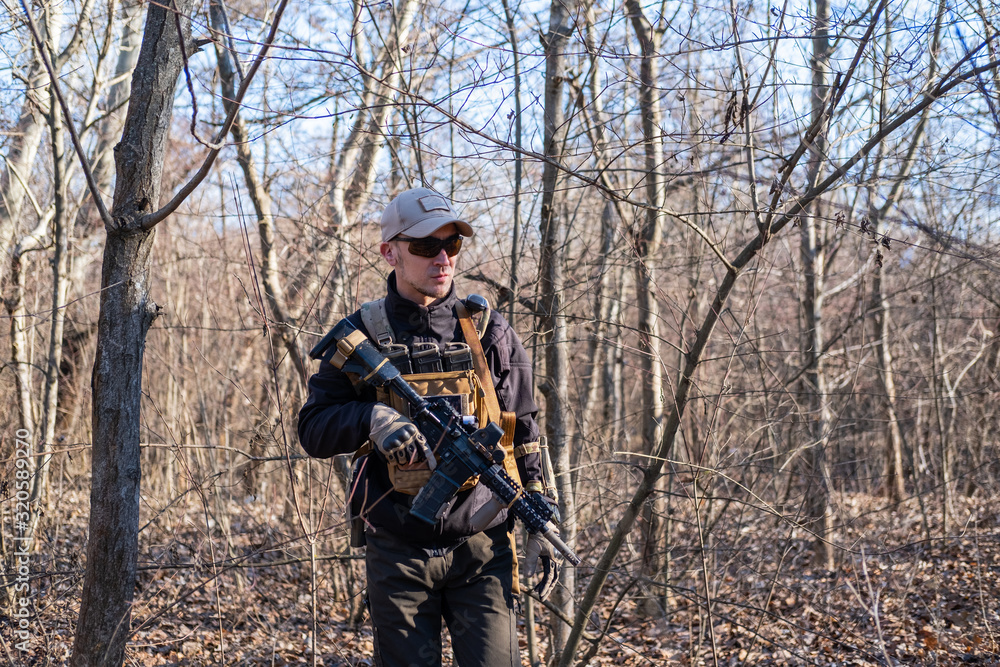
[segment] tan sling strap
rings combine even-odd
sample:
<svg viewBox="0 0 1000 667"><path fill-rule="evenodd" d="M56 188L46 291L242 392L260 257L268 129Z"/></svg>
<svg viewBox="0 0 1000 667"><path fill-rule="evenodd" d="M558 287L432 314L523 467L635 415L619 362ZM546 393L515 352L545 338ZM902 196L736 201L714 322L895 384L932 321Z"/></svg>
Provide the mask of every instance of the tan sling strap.
<svg viewBox="0 0 1000 667"><path fill-rule="evenodd" d="M476 373L483 388L485 402L489 419L500 426L504 432L501 444L507 453L504 466L508 473L520 484L520 478L514 458L513 438L516 419L516 414L512 412L501 411L492 378L479 337L469 311L460 300L455 308L465 341L470 348Z"/></svg>
<svg viewBox="0 0 1000 667"><path fill-rule="evenodd" d="M470 314L464 304L460 301L456 303L455 309L466 343L470 347L475 370L484 389L484 399L490 421L503 427L501 412L497 396L493 385L492 378L478 334Z"/></svg>
<svg viewBox="0 0 1000 667"><path fill-rule="evenodd" d="M489 419L502 427L504 434L500 442L507 455L504 459L504 468L509 475L520 484L520 477L514 457L513 439L516 420L516 412L501 411L492 378L479 337L467 308L459 301L455 307L464 338L471 351L475 370L482 386ZM512 552L512 593L519 596L521 591L519 573L518 551L514 532L510 531L508 534Z"/></svg>
<svg viewBox="0 0 1000 667"><path fill-rule="evenodd" d="M484 389L484 396L490 420L502 426L499 402L493 385L492 378L477 331L468 310L462 302L458 301L455 306L455 311L459 321L465 341L471 349L474 367Z"/></svg>
<svg viewBox="0 0 1000 667"><path fill-rule="evenodd" d="M466 343L471 349L474 367L484 391L484 399L489 419L502 427L504 434L500 442L507 455L504 459L504 468L509 475L520 484L520 477L514 457L513 439L516 420L516 412L501 411L492 378L479 337L467 308L459 301L455 308ZM519 570L518 551L514 531L508 532L512 553L512 593L518 597L521 593Z"/></svg>

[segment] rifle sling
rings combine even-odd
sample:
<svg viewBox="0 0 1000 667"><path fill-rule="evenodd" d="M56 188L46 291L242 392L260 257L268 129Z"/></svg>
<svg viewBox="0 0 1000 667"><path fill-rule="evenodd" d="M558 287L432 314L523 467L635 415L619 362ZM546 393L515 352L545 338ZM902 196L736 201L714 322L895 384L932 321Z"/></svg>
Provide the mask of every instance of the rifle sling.
<svg viewBox="0 0 1000 667"><path fill-rule="evenodd" d="M470 313L460 300L455 308L465 341L471 352L474 368L484 392L484 399L489 419L501 427L504 433L500 443L507 455L504 461L504 468L518 484L522 484L514 457L513 441L516 422L516 413L501 410L492 378L481 343Z"/></svg>
<svg viewBox="0 0 1000 667"><path fill-rule="evenodd" d="M493 422L501 426L501 412L491 375L479 337L470 314L464 304L460 301L455 304L455 311L459 321L466 344L470 347L475 371L483 387L485 401L489 418Z"/></svg>
<svg viewBox="0 0 1000 667"><path fill-rule="evenodd" d="M513 441L516 412L501 411L492 378L479 337L470 314L460 300L455 308L465 340L471 351L474 367L483 389L485 402L489 419L502 427L504 435L500 441L507 455L504 460L504 468L519 485L521 482L519 472L513 456ZM514 531L508 531L512 554L512 591L515 596L519 596L521 592L519 570L518 551Z"/></svg>

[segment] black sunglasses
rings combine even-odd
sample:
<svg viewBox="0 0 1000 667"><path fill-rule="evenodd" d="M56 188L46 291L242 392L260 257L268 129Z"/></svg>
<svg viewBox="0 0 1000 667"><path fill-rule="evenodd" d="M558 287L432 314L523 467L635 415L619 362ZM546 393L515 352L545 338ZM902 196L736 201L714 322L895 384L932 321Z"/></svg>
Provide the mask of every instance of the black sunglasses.
<svg viewBox="0 0 1000 667"><path fill-rule="evenodd" d="M439 239L434 237L416 238L397 236L394 240L408 242L408 250L410 254L421 257L430 258L437 257L442 248L450 258L458 254L462 246L463 238L460 234L456 234L443 239Z"/></svg>

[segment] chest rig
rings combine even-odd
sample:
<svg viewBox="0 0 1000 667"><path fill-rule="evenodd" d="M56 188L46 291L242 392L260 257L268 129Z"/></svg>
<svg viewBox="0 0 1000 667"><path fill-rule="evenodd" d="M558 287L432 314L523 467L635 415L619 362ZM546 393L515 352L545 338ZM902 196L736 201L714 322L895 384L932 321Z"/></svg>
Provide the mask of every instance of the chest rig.
<svg viewBox="0 0 1000 667"><path fill-rule="evenodd" d="M516 413L501 411L480 340L489 321L489 306L482 297L472 295L465 301L482 314L478 330L466 305L460 301L456 304L455 309L465 341L440 345L436 342L415 340L410 346L398 342L389 320L384 299L363 303L360 310L361 319L369 335L384 356L397 367L405 380L424 398L434 401L447 401L461 414L465 423L481 428L491 421L500 425L504 432L501 444L505 448L504 468L516 481L520 481L514 457L513 441ZM388 464L389 476L395 490L410 495L416 495L432 474L425 460L406 465ZM409 418L409 404L390 391L379 387L376 398ZM463 483L461 490L468 490L478 482L478 476Z"/></svg>

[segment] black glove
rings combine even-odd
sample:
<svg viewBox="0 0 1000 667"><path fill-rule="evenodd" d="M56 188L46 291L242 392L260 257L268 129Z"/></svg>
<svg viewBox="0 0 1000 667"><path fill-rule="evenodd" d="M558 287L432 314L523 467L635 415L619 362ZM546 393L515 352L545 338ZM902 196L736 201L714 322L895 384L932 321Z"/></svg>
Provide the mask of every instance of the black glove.
<svg viewBox="0 0 1000 667"><path fill-rule="evenodd" d="M373 407L370 423L370 438L378 450L387 460L402 465L415 462L423 458L427 448L426 439L412 422L392 408L382 404L377 404Z"/></svg>

